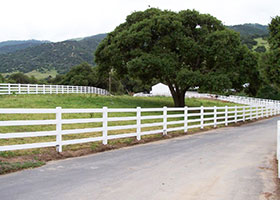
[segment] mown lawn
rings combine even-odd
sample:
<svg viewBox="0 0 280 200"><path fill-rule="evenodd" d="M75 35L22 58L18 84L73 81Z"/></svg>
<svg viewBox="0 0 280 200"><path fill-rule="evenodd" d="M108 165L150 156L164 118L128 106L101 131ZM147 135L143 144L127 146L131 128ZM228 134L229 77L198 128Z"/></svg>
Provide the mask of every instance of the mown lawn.
<svg viewBox="0 0 280 200"><path fill-rule="evenodd" d="M156 108L165 106L170 107L174 107L173 101L171 97L142 97L120 96L99 96L92 94L60 94L56 95L0 95L0 108L53 108L57 107L68 108L101 108L106 106L110 108L134 108L138 107L149 108ZM207 99L186 98L186 106L194 107L203 106L224 106L226 105L231 106L237 104Z"/></svg>

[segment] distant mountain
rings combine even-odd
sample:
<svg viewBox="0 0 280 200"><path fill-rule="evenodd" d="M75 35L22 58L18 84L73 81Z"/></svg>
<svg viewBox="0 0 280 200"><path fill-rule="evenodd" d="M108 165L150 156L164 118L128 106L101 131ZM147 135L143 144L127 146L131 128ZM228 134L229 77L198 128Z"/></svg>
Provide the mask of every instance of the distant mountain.
<svg viewBox="0 0 280 200"><path fill-rule="evenodd" d="M227 26L228 28L236 31L240 33L241 36L253 36L264 37L268 36L269 32L268 30L268 26L267 25L255 24L247 23L245 24L239 25Z"/></svg>
<svg viewBox="0 0 280 200"><path fill-rule="evenodd" d="M30 40L27 40L23 41L10 41L0 42L0 54L13 52L24 49L30 47L37 46L46 43L51 43L48 41Z"/></svg>
<svg viewBox="0 0 280 200"><path fill-rule="evenodd" d="M269 35L268 25L254 24L247 24L249 23L246 24L230 26L227 26L228 28L240 33L240 37L243 44L246 44L249 49L259 52L263 52L267 50L268 48L267 38ZM258 41L262 40L262 44Z"/></svg>
<svg viewBox="0 0 280 200"><path fill-rule="evenodd" d="M79 38L53 43L45 41L27 40L29 41L14 41L0 42L0 73L9 73L17 71L26 73L34 71L42 72L43 73L49 70L54 70L60 74L68 72L70 68L83 62L87 62L91 64L94 64L93 54L101 40L105 38L107 34L101 34L83 38ZM260 37L265 38L268 36L268 26L257 24L245 24L230 26L227 27L240 33L242 42L247 45L251 50L256 49L258 42L255 40Z"/></svg>
<svg viewBox="0 0 280 200"><path fill-rule="evenodd" d="M71 67L79 64L83 62L87 62L93 65L93 54L101 40L106 37L106 33L93 36L79 39L80 40L67 40L62 42L50 43L46 43L13 52L0 55L0 73L8 73L16 71L20 71L26 73L35 70L41 72L48 70L55 70L59 73L64 73L68 72Z"/></svg>

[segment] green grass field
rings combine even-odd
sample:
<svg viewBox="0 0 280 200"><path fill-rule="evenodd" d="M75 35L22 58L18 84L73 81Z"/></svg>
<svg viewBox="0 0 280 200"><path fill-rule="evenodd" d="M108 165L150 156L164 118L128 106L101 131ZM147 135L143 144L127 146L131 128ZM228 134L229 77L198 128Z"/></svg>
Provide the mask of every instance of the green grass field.
<svg viewBox="0 0 280 200"><path fill-rule="evenodd" d="M109 108L134 108L138 107L149 108L156 108L165 106L170 107L174 107L173 101L171 97L143 97L121 96L99 96L92 94L59 94L55 95L0 95L0 108L53 108L57 107L68 108L101 108L105 106ZM186 106L194 107L203 106L207 107L212 106L236 105L237 104L224 102L208 99L204 99L186 98Z"/></svg>
<svg viewBox="0 0 280 200"><path fill-rule="evenodd" d="M50 76L54 78L57 74L58 74L56 70L52 69L54 70L46 70L43 72L41 72L34 70L24 74L28 76L30 77L33 76L38 80L48 78ZM15 71L11 73L3 73L4 77L11 75L11 74L19 72L20 71Z"/></svg>
<svg viewBox="0 0 280 200"><path fill-rule="evenodd" d="M157 108L165 106L169 107L173 107L173 101L171 97L142 97L120 96L98 96L90 94L62 94L58 95L0 95L0 108L53 108L57 107L68 108L101 108L105 106L109 108L134 108L138 107L147 108ZM1 173L1 165L3 173L5 172L14 171L16 166L20 169L24 166L33 166L27 163L25 162L32 163L36 166L40 163L42 164L47 160L43 159L37 159L38 155L53 153L55 152L54 148L43 148L39 149L32 149L9 152L0 152L0 175ZM40 126L14 126L0 127L0 133L22 132L41 131L46 131L55 130L55 125L42 125ZM0 114L0 120L34 120L53 119L55 118L55 114ZM27 138L5 139L0 140L0 146L8 145L32 143L55 141L55 136L49 136L45 137L33 137ZM232 106L236 104L207 99L186 99L186 106L193 107L197 107L202 106L206 107L217 106ZM94 151L103 145L99 142L88 143L64 146L62 151L78 151L82 149L89 149ZM63 125L62 129L77 129L97 127L103 126L101 123L87 123L83 124L67 124ZM93 132L95 133L73 134L63 136L63 140L67 140L101 136L102 132ZM63 119L78 118L98 118L103 116L97 113L89 113L83 114L77 113L79 114L63 114ZM120 145L128 145L135 141L135 138L124 138L126 139L109 140L109 146ZM12 164L9 169L9 165L7 159L12 158L21 157L32 156L31 160L29 159L21 164L17 162L11 162ZM119 122L110 122L108 126L136 124L136 121L121 121ZM109 131L108 135L136 132L135 128L127 130ZM110 113L109 117L135 116L135 113ZM163 134L153 135L143 136L143 139L150 139L161 138ZM153 120L143 120L144 123L162 122L162 119L155 119ZM150 127L148 128L143 128L142 131L160 129L163 127ZM161 112L149 112L142 115L150 115L161 114ZM183 120L179 118L173 118L167 121L178 120ZM181 126L180 125L172 125L172 127ZM6 159L1 161L1 157Z"/></svg>
<svg viewBox="0 0 280 200"><path fill-rule="evenodd" d="M260 37L260 38L253 39L257 42L257 45L254 45L253 49L254 51L257 47L262 46L263 46L267 49L265 50L269 50L269 46L268 41L263 39L263 38Z"/></svg>

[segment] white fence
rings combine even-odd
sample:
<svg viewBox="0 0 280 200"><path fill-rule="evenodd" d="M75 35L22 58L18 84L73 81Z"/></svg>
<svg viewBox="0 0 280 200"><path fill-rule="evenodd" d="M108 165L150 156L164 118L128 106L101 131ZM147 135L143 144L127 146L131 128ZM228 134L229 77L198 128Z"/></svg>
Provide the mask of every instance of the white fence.
<svg viewBox="0 0 280 200"><path fill-rule="evenodd" d="M232 102L241 104L252 105L258 105L271 106L275 106L275 104L278 106L280 106L280 102L279 100L275 100L258 98L251 97L237 96L232 95L228 96L219 95L213 94L202 93L190 92L186 92L186 97L193 98L191 97L198 98L204 98L217 99L219 100Z"/></svg>
<svg viewBox="0 0 280 200"><path fill-rule="evenodd" d="M0 83L0 95L21 94L59 94L80 93L89 93L103 95L107 95L110 93L104 89L94 87L86 86L81 86L61 85L48 85L28 84L18 84L4 83Z"/></svg>
<svg viewBox="0 0 280 200"><path fill-rule="evenodd" d="M207 126L227 125L232 123L272 116L278 114L280 110L276 107L260 106L250 106L218 107L197 107L169 108L165 107L161 108L142 108L112 109L105 107L101 109L63 109L59 107L55 109L0 109L0 114L5 121L0 121L0 128L6 128L0 135L0 139L4 139L7 141L12 140L13 144L5 143L5 146L0 146L0 151L4 151L25 149L47 147L57 147L57 151L61 152L64 145L102 141L105 146L109 140L120 138L136 137L139 141L143 135L157 134L160 133L164 135L174 131L182 131L186 132L190 129L198 128L202 129ZM46 117L42 120L14 120L12 116L17 117L23 114L44 115L52 115L54 118ZM53 141L45 141L38 143L26 143L22 141L26 138L37 137L47 137L53 137ZM43 128L45 126L52 126L53 130L30 131L24 132L16 132L19 130L28 130L28 126ZM73 125L87 124L87 127L66 127L71 124ZM91 136L76 138L74 137L90 132ZM16 145L14 138L21 138ZM4 115L7 115L6 119ZM27 117L22 118L27 119Z"/></svg>
<svg viewBox="0 0 280 200"><path fill-rule="evenodd" d="M277 123L277 157L276 155L278 162L278 178L280 178L280 119Z"/></svg>

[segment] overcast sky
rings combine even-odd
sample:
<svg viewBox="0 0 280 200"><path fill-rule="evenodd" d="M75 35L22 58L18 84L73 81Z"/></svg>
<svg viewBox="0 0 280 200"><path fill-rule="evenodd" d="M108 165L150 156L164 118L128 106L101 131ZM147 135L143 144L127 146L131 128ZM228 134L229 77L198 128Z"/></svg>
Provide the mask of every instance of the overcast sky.
<svg viewBox="0 0 280 200"><path fill-rule="evenodd" d="M60 41L73 38L82 37L113 31L116 26L125 21L126 16L130 14L134 11L145 10L148 6L175 11L190 9L194 9L204 13L208 13L216 17L226 25L233 25L247 23L253 23L268 24L273 16L280 15L280 0L187 0L8 0L2 0L0 6L0 41L13 40L23 40L32 39L56 41Z"/></svg>

